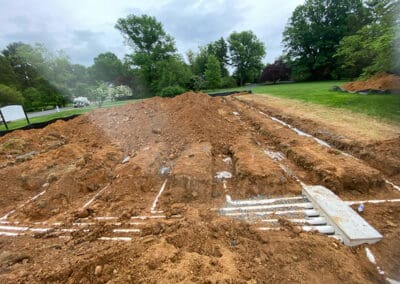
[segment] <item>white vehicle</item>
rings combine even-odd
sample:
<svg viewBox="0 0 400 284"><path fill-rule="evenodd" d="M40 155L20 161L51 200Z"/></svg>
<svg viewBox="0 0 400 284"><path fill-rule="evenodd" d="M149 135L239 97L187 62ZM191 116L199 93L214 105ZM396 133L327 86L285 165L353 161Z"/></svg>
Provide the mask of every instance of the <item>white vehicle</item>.
<svg viewBox="0 0 400 284"><path fill-rule="evenodd" d="M73 100L73 107L76 108L88 106L90 105L90 102L87 97L78 97Z"/></svg>

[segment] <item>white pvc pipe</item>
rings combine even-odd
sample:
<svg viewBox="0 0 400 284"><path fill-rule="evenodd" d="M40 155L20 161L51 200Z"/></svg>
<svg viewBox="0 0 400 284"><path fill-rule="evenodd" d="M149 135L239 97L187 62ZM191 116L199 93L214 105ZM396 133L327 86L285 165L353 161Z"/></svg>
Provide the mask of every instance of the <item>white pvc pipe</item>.
<svg viewBox="0 0 400 284"><path fill-rule="evenodd" d="M305 198L297 196L296 197L276 198L269 199L249 200L232 200L231 196L230 195L226 195L226 202L232 205L238 205L236 206L245 205L255 205L268 204L273 203L278 201L295 200L302 200Z"/></svg>
<svg viewBox="0 0 400 284"><path fill-rule="evenodd" d="M377 270L380 275L384 275L386 273L378 266L377 265L375 257L368 247L365 247L365 249L366 255L370 262L376 266Z"/></svg>
<svg viewBox="0 0 400 284"><path fill-rule="evenodd" d="M39 193L34 196L25 202L21 204L17 207L17 209L14 209L10 211L6 214L0 218L0 220L4 220L6 219L18 209L21 209L23 207L29 203L35 200L39 197L46 193L47 189Z"/></svg>
<svg viewBox="0 0 400 284"><path fill-rule="evenodd" d="M98 240L109 241L130 241L133 239L130 237L101 237L99 238L98 239Z"/></svg>
<svg viewBox="0 0 400 284"><path fill-rule="evenodd" d="M155 211L155 209L157 205L159 197L160 197L164 190L167 182L167 180L166 178L160 189L154 201L153 202L153 203L150 210L151 213L162 213L162 210L161 212L159 211Z"/></svg>
<svg viewBox="0 0 400 284"><path fill-rule="evenodd" d="M104 188L99 191L87 202L83 205L82 209L84 209L88 207L97 197L98 196L105 190L107 189L109 185L106 185Z"/></svg>
<svg viewBox="0 0 400 284"><path fill-rule="evenodd" d="M223 215L228 216L249 216L253 215L258 216L262 216L275 214L278 215L291 214L306 213L304 212L308 210L287 210L283 211L268 211L250 212L238 212L226 213Z"/></svg>
<svg viewBox="0 0 400 284"><path fill-rule="evenodd" d="M327 142L314 136L299 129L275 117L271 116L268 115L261 111L258 112L263 115L272 119L272 120L277 122L285 126L294 131L299 135L308 137L312 138L318 143L328 148L332 148L332 146ZM336 148L341 154L359 161L360 160L356 157L350 154L344 152ZM400 191L400 186L396 185L388 180L384 181L389 184L395 188L396 190Z"/></svg>
<svg viewBox="0 0 400 284"><path fill-rule="evenodd" d="M252 206L234 207L224 207L219 210L223 211L244 211L259 210L268 209L292 207L297 207L310 209L314 208L311 202L305 202L303 203L281 204L269 205L256 205Z"/></svg>
<svg viewBox="0 0 400 284"><path fill-rule="evenodd" d="M264 231L278 231L282 228L276 227L278 228L266 227L258 227L257 230Z"/></svg>
<svg viewBox="0 0 400 284"><path fill-rule="evenodd" d="M297 223L309 225L311 226L324 225L326 224L326 220L325 219L321 217L316 217L318 218L306 219L286 219L289 221L293 223ZM264 219L260 221L262 222L267 223L278 223L279 219Z"/></svg>
<svg viewBox="0 0 400 284"><path fill-rule="evenodd" d="M167 217L164 215L141 215L139 216L133 216L129 219L139 219L143 220L150 219L163 219ZM104 221L115 220L121 219L119 217L111 216L97 216L99 217L85 218L81 218L81 220L100 220ZM179 215L173 215L169 218L180 218L183 216Z"/></svg>
<svg viewBox="0 0 400 284"><path fill-rule="evenodd" d="M392 202L400 202L400 199L387 199L385 200L372 200L356 201L345 201L345 203L349 205L360 204L370 203L375 204L379 203Z"/></svg>
<svg viewBox="0 0 400 284"><path fill-rule="evenodd" d="M265 148L264 153L267 155L272 159L276 161L280 161L285 159L285 158L284 154L280 152L276 152L268 149L266 149Z"/></svg>
<svg viewBox="0 0 400 284"><path fill-rule="evenodd" d="M311 218L306 220L306 223L310 225L323 225L327 223L325 219L326 218L320 217L314 217L316 218Z"/></svg>
<svg viewBox="0 0 400 284"><path fill-rule="evenodd" d="M17 236L26 235L22 233L6 232L0 232L0 236L8 236L12 237Z"/></svg>
<svg viewBox="0 0 400 284"><path fill-rule="evenodd" d="M29 227L22 227L6 226L0 226L0 230L9 230L20 231L24 231L29 229Z"/></svg>
<svg viewBox="0 0 400 284"><path fill-rule="evenodd" d="M314 217L319 216L319 212L317 210L313 209L309 210L305 210L305 215L309 217Z"/></svg>
<svg viewBox="0 0 400 284"><path fill-rule="evenodd" d="M397 190L400 191L400 186L398 186L388 180L385 180L385 182L389 184Z"/></svg>
<svg viewBox="0 0 400 284"><path fill-rule="evenodd" d="M142 220L151 219L162 219L167 217L164 215L153 215L151 216L134 216L130 218L133 219L138 219Z"/></svg>
<svg viewBox="0 0 400 284"><path fill-rule="evenodd" d="M318 231L319 233L326 234L334 234L335 232L335 231L334 227L328 225L324 225L322 226L302 226L302 229L307 232L310 231Z"/></svg>
<svg viewBox="0 0 400 284"><path fill-rule="evenodd" d="M307 220L305 219L286 219L289 221L293 223L306 223ZM267 223L278 223L279 219L262 219L264 220L260 220L260 222Z"/></svg>
<svg viewBox="0 0 400 284"><path fill-rule="evenodd" d="M139 233L142 231L139 229L113 229L113 232L116 233Z"/></svg>

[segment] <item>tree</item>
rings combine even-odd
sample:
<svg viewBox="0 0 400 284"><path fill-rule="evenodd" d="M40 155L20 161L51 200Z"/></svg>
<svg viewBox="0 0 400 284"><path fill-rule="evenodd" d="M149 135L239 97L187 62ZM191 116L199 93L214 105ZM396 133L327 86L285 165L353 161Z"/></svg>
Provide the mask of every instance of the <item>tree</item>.
<svg viewBox="0 0 400 284"><path fill-rule="evenodd" d="M111 89L111 99L115 101L119 99L125 99L131 97L132 97L132 93L131 89L127 86L123 85L119 85Z"/></svg>
<svg viewBox="0 0 400 284"><path fill-rule="evenodd" d="M199 50L196 54L190 51L188 54L189 63L192 71L194 75L201 76L203 76L206 69L206 67L207 61L209 56L207 48L203 46L199 46Z"/></svg>
<svg viewBox="0 0 400 284"><path fill-rule="evenodd" d="M111 93L111 89L109 87L106 83L102 82L103 83L100 83L96 89L92 90L91 95L91 99L99 106L97 107L101 107L104 102L108 97Z"/></svg>
<svg viewBox="0 0 400 284"><path fill-rule="evenodd" d="M32 87L36 79L40 77L39 71L37 69L34 65L27 61L22 52L21 52L32 48L30 46L21 42L16 42L8 45L2 52L4 56L7 60L12 68L21 88L24 89L30 87Z"/></svg>
<svg viewBox="0 0 400 284"><path fill-rule="evenodd" d="M228 46L226 42L222 36L219 40L212 42L207 45L207 49L208 55L214 55L218 60L220 64L221 76L227 76L229 75L228 71L226 67L227 66L229 62L228 51Z"/></svg>
<svg viewBox="0 0 400 284"><path fill-rule="evenodd" d="M182 58L178 56L173 56L175 57L170 57L161 61L156 64L156 75L157 79L153 81L152 88L158 96L161 90L169 86L179 86L185 90L189 84L190 80L192 74L189 67L183 62Z"/></svg>
<svg viewBox="0 0 400 284"><path fill-rule="evenodd" d="M398 25L396 22L396 17L399 13L400 6L398 1L390 0L377 0L367 2L372 21L359 30L356 34L344 37L340 42L339 46L334 56L340 65L337 72L344 77L351 78L355 78L361 75L367 77L378 72L391 72L400 74L400 63L398 59L400 54L395 55L400 51L400 37Z"/></svg>
<svg viewBox="0 0 400 284"><path fill-rule="evenodd" d="M15 89L2 84L0 84L0 107L8 105L16 104L21 105L23 102L23 98L21 93Z"/></svg>
<svg viewBox="0 0 400 284"><path fill-rule="evenodd" d="M304 4L299 6L295 9L283 34L284 37L283 42L289 59L290 59L295 79L304 80L310 79L314 80L321 79L330 79L332 71L336 66L334 55L341 39L345 36L353 34L368 21L366 8L362 5L362 0L329 0L325 1L315 0L306 0Z"/></svg>
<svg viewBox="0 0 400 284"><path fill-rule="evenodd" d="M268 64L263 70L260 79L261 82L267 82L267 81L275 83L278 81L290 80L290 69L284 61L281 58L277 60L272 64Z"/></svg>
<svg viewBox="0 0 400 284"><path fill-rule="evenodd" d="M91 76L95 81L100 80L106 82L111 83L119 76L123 74L123 64L115 54L110 52L100 54L94 58L94 63L90 69Z"/></svg>
<svg viewBox="0 0 400 284"><path fill-rule="evenodd" d="M144 78L151 87L157 78L155 74L156 74L157 63L174 55L176 51L175 44L173 38L164 31L162 24L153 17L145 15L140 16L130 15L125 18L119 18L115 27L122 33L127 42L133 49L134 53L129 56L133 65L139 68Z"/></svg>
<svg viewBox="0 0 400 284"><path fill-rule="evenodd" d="M10 63L7 58L1 55L0 56L0 84L3 84L8 86L19 87L19 81L18 83L17 77Z"/></svg>
<svg viewBox="0 0 400 284"><path fill-rule="evenodd" d="M216 56L212 55L208 57L208 60L206 66L206 70L204 74L205 79L207 83L207 87L211 89L215 89L220 87L221 83L221 77L220 64Z"/></svg>
<svg viewBox="0 0 400 284"><path fill-rule="evenodd" d="M36 110L41 109L44 104L44 100L41 95L41 94L36 88L30 87L23 91L24 101L24 106L26 111L32 111Z"/></svg>
<svg viewBox="0 0 400 284"><path fill-rule="evenodd" d="M241 87L245 82L254 82L259 76L260 71L262 67L262 59L266 54L264 45L256 36L253 32L249 31L244 31L239 33L238 32L234 32L230 35L228 39L232 65L236 68L235 74Z"/></svg>

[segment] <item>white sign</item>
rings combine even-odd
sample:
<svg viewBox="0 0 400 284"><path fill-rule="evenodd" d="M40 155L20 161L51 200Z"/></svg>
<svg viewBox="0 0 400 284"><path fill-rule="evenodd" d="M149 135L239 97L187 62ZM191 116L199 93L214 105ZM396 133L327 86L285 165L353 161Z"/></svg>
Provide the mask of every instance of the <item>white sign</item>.
<svg viewBox="0 0 400 284"><path fill-rule="evenodd" d="M25 113L23 107L20 105L11 105L0 108L6 122L13 121L21 119L25 119Z"/></svg>

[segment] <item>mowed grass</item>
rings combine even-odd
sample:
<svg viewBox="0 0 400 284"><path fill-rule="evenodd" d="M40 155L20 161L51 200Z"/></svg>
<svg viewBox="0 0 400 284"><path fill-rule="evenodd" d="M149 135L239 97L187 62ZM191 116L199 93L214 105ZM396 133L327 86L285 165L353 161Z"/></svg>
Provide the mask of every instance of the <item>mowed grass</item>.
<svg viewBox="0 0 400 284"><path fill-rule="evenodd" d="M60 111L60 112L42 116L31 118L29 119L31 124L46 122L53 119L60 118L68 117L74 115L86 113L98 108L99 107L93 106L90 106L82 108L76 108L68 110ZM133 100L122 101L112 102L107 102L103 104L102 108L107 108L125 105L129 103L135 103L140 101L143 99L137 99ZM8 123L9 130L17 129L23 127L27 125L27 121L25 119L21 120L15 121ZM7 130L3 123L0 127L0 131Z"/></svg>
<svg viewBox="0 0 400 284"><path fill-rule="evenodd" d="M323 82L287 83L287 84L266 85L251 87L237 88L237 90L250 89L256 94L267 94L279 97L298 100L306 102L337 108L342 108L376 117L382 118L386 120L400 122L400 95L389 94L381 95L366 95L354 94L331 91L332 86L346 83L342 81L325 81Z"/></svg>
<svg viewBox="0 0 400 284"><path fill-rule="evenodd" d="M318 104L336 108L344 108L356 112L363 113L368 115L396 121L400 122L400 95L389 94L381 95L366 95L354 94L331 91L331 87L335 85L340 85L345 82L330 82L313 82L273 85L257 86L252 89L255 94L269 94L275 96L303 101L305 102Z"/></svg>

